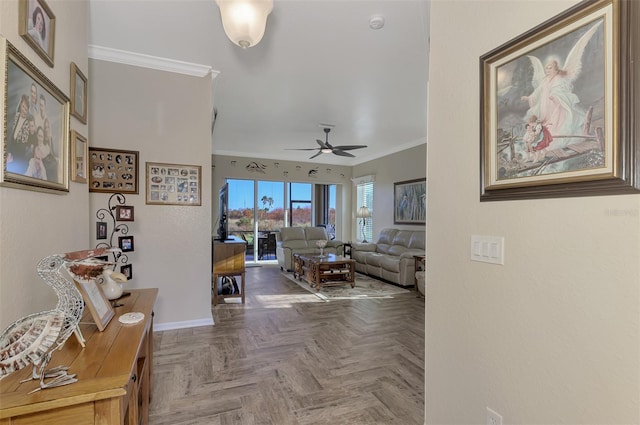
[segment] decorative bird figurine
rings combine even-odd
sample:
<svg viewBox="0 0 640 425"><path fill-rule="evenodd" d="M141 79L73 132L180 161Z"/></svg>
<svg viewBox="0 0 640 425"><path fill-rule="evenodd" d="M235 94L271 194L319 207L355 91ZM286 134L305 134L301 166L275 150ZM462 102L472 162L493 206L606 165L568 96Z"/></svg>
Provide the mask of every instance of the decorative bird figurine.
<svg viewBox="0 0 640 425"><path fill-rule="evenodd" d="M108 253L108 249L102 249L78 251L61 255L57 254L46 257L37 264L37 273L55 292L58 298L57 307L51 310L32 314L18 320L5 329L0 335L0 379L31 364L33 365L32 379L40 379L40 386L33 391L69 384L77 381L74 374L67 374L68 367L62 366L47 370L47 366L55 349L60 349L73 332L82 341L78 326L84 307L82 296L72 281L61 273L63 269L79 278L90 279L100 274L108 263L92 258ZM46 382L44 378L53 378Z"/></svg>
<svg viewBox="0 0 640 425"><path fill-rule="evenodd" d="M124 289L122 283L127 282L127 278L124 274L114 271L110 269L105 269L102 274L103 278L102 288L105 295L108 300L114 300L118 298L122 295Z"/></svg>

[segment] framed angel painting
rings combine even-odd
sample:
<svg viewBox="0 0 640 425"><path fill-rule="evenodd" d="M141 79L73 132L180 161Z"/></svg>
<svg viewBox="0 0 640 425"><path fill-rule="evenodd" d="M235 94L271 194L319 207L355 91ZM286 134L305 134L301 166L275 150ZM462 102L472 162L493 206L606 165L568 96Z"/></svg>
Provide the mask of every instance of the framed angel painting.
<svg viewBox="0 0 640 425"><path fill-rule="evenodd" d="M630 112L638 105L638 97L627 88L639 80L637 71L630 72L630 60L624 49L639 48L639 31L627 16L637 16L638 3L613 0L587 0L486 54L480 58L481 86L481 195L481 201L510 199L615 194L640 191L638 147L637 137L632 136L639 126Z"/></svg>

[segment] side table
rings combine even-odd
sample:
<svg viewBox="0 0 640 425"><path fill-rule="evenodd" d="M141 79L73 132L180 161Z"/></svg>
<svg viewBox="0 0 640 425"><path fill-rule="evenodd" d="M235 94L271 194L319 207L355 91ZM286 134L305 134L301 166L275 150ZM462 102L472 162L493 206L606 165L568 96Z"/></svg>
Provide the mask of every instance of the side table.
<svg viewBox="0 0 640 425"><path fill-rule="evenodd" d="M417 297L424 297L425 295L424 290L425 292L426 287L421 291L418 283L419 281L418 277L418 273L422 273L423 284L426 285L426 257L423 255L415 255L414 258L414 283L417 293Z"/></svg>
<svg viewBox="0 0 640 425"><path fill-rule="evenodd" d="M351 242L348 242L343 244L343 251L344 253L343 255L346 259L347 257L351 259L352 258L351 253L352 246Z"/></svg>

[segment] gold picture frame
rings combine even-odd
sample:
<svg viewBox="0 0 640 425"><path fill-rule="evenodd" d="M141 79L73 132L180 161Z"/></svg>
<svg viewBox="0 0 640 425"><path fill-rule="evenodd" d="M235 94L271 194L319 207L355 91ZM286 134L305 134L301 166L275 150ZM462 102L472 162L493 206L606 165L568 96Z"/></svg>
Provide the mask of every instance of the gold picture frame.
<svg viewBox="0 0 640 425"><path fill-rule="evenodd" d="M55 16L47 4L44 0L20 0L19 7L19 34L50 67L54 67L54 57L56 20Z"/></svg>
<svg viewBox="0 0 640 425"><path fill-rule="evenodd" d="M86 305L89 309L91 315L101 333L106 327L115 314L113 307L96 281L92 279L88 280L73 279L77 287L82 295Z"/></svg>
<svg viewBox="0 0 640 425"><path fill-rule="evenodd" d="M480 152L480 201L622 194L640 192L640 149L638 120L633 111L638 111L638 93L629 89L640 84L640 73L629 52L640 49L640 31L636 24L640 6L638 2L611 0L586 0L480 57Z"/></svg>
<svg viewBox="0 0 640 425"><path fill-rule="evenodd" d="M71 180L80 183L87 183L88 165L88 142L86 138L82 136L73 129L71 132L71 156L70 160L71 164Z"/></svg>
<svg viewBox="0 0 640 425"><path fill-rule="evenodd" d="M138 194L138 179L139 169L138 160L139 152L135 151L89 147L89 192L113 193Z"/></svg>
<svg viewBox="0 0 640 425"><path fill-rule="evenodd" d="M71 114L84 124L87 124L87 112L88 106L87 102L88 84L87 78L73 61L70 66L71 67L70 74L70 88Z"/></svg>
<svg viewBox="0 0 640 425"><path fill-rule="evenodd" d="M58 88L6 39L0 36L0 116L4 120L0 134L0 158L2 158L2 169L0 173L0 184L4 186L55 193L69 192L69 100L62 91ZM43 139L39 139L41 130Z"/></svg>
<svg viewBox="0 0 640 425"><path fill-rule="evenodd" d="M146 162L146 204L151 205L169 205L200 206L202 185L201 180L201 166Z"/></svg>

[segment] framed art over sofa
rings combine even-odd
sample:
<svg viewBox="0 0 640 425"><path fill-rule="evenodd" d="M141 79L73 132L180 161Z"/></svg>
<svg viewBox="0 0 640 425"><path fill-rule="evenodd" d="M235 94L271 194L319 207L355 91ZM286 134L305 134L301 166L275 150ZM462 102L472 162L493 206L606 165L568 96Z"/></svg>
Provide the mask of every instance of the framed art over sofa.
<svg viewBox="0 0 640 425"><path fill-rule="evenodd" d="M417 224L424 225L426 220L426 178L424 178L394 183L394 224Z"/></svg>

